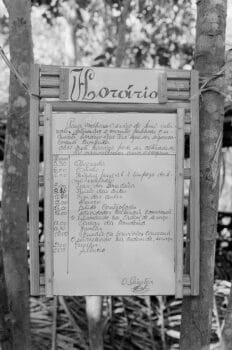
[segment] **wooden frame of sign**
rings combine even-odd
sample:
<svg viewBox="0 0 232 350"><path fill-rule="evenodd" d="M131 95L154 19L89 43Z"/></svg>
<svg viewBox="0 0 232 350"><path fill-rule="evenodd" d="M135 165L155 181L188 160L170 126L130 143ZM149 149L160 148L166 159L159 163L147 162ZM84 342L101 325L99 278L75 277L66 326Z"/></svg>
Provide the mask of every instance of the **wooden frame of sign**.
<svg viewBox="0 0 232 350"><path fill-rule="evenodd" d="M198 73L194 71L172 71L113 69L74 67L76 68L32 65L30 128L29 208L30 230L30 260L31 294L36 295L45 293L44 287L46 283L46 295L53 295L54 289L54 270L53 261L54 257L53 240L54 227L53 222L54 209L53 202L53 168L52 164L54 137L53 114L64 115L72 113L79 115L87 114L91 116L101 113L103 119L122 113L126 116L149 114L155 116L159 114L164 116L169 114L177 116L175 154L175 202L174 249L175 255L174 259L175 279L173 288L162 289L161 294L175 294L177 298L183 295L197 295L199 291L199 126ZM156 289L146 287L155 283L149 276L144 276L145 282L139 277L135 282L136 276L126 276L121 285L129 285L124 293L121 288L108 289L113 294L133 295L138 294L156 294ZM43 245L39 240L39 188L45 184L45 277L40 272L39 252ZM184 180L190 181L189 224L187 238L189 259L183 259L183 190ZM44 136L45 153L45 173L39 170L39 138ZM190 135L190 163L184 165L184 135ZM74 292L72 288L66 292L62 290L62 294L109 294L94 289ZM128 76L131 80L127 86L123 85L123 81L128 83ZM58 287L55 286L55 294L59 294ZM146 81L145 87L141 85L141 81ZM99 80L103 85L99 87Z"/></svg>

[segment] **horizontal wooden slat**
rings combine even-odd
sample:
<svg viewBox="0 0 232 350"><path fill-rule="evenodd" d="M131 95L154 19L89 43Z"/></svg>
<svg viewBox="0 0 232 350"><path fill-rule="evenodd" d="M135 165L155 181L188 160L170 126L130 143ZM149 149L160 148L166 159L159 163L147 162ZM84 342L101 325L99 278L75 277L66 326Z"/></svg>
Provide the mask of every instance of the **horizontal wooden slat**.
<svg viewBox="0 0 232 350"><path fill-rule="evenodd" d="M190 89L190 84L189 80L167 80L167 89L173 91L177 90L178 91L189 91ZM60 80L59 81L59 76L49 75L45 76L42 76L40 80L40 85L42 88L45 87L54 87L59 88Z"/></svg>
<svg viewBox="0 0 232 350"><path fill-rule="evenodd" d="M174 100L172 101L179 100L189 100L190 95L189 91L167 91L168 100Z"/></svg>
<svg viewBox="0 0 232 350"><path fill-rule="evenodd" d="M190 284L191 286L190 280L190 276L185 274L183 276L183 293L186 297L186 295L190 295ZM41 274L40 277L40 283L41 293L39 294L44 295L45 293L45 276Z"/></svg>
<svg viewBox="0 0 232 350"><path fill-rule="evenodd" d="M59 75L60 71L60 66L46 65L41 65L40 67L42 76L43 74L48 75L46 74L53 75Z"/></svg>
<svg viewBox="0 0 232 350"><path fill-rule="evenodd" d="M176 91L174 90L181 91L189 91L190 89L190 81L188 80L167 80L167 90L172 90Z"/></svg>
<svg viewBox="0 0 232 350"><path fill-rule="evenodd" d="M185 131L187 134L191 131L190 127L191 119L189 111L189 103L179 103L171 104L173 103L168 103L164 105L154 105L146 104L148 105L138 104L106 104L96 103L86 104L88 103L62 102L55 101L51 102L53 106L53 111L62 112L106 112L146 112L150 113L154 112L159 113L175 113L177 108L183 108L186 110L185 117ZM42 113L40 113L39 118L39 135L43 137L44 130L43 126L44 122L44 118ZM41 102L40 109L43 110L43 102Z"/></svg>
<svg viewBox="0 0 232 350"><path fill-rule="evenodd" d="M183 296L189 296L191 295L191 291L190 286L183 286ZM45 285L41 285L40 288L40 296L44 296L45 294Z"/></svg>
<svg viewBox="0 0 232 350"><path fill-rule="evenodd" d="M59 76L48 76L46 77L44 76L40 78L40 86L43 87L54 87L59 88Z"/></svg>
<svg viewBox="0 0 232 350"><path fill-rule="evenodd" d="M191 169L189 168L185 168L184 171L184 179L191 179Z"/></svg>
<svg viewBox="0 0 232 350"><path fill-rule="evenodd" d="M190 95L189 91L180 91L182 90L170 91L168 89L167 95L169 100L188 100L190 96ZM59 88L41 88L40 91L40 96L43 98L59 98Z"/></svg>
<svg viewBox="0 0 232 350"><path fill-rule="evenodd" d="M43 98L59 98L59 88L41 88L40 91L40 96Z"/></svg>
<svg viewBox="0 0 232 350"><path fill-rule="evenodd" d="M192 72L185 70L187 71L183 70L167 70L167 78L170 79L182 80L185 79L190 79L191 73Z"/></svg>
<svg viewBox="0 0 232 350"><path fill-rule="evenodd" d="M190 104L186 102L176 102L164 104L133 104L101 103L95 103L77 102L79 103L68 101L50 101L53 107L53 111L68 112L144 112L153 113L151 112L158 113L176 113L178 108L183 108L187 111L191 110L190 109ZM40 111L42 112L44 109L44 101L40 101Z"/></svg>

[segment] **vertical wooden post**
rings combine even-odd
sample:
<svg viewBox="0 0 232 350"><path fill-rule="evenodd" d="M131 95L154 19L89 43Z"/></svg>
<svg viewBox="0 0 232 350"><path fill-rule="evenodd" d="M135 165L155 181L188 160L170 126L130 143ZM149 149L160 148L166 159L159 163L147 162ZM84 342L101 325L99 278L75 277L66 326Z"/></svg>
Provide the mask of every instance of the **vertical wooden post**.
<svg viewBox="0 0 232 350"><path fill-rule="evenodd" d="M162 72L161 74L160 72L158 83L158 95L159 103L167 103L167 74L166 72Z"/></svg>
<svg viewBox="0 0 232 350"><path fill-rule="evenodd" d="M177 141L176 156L176 213L176 222L175 229L176 233L175 242L175 274L176 278L175 285L175 294L176 298L182 298L183 294L183 197L184 193L183 191L184 169L184 116L185 112L184 109L177 109L177 128L176 137Z"/></svg>
<svg viewBox="0 0 232 350"><path fill-rule="evenodd" d="M53 249L52 226L53 219L52 210L52 174L52 155L51 140L52 142L51 133L52 104L45 104L44 113L44 152L45 174L45 192L45 198L44 209L46 213L45 218L44 228L45 240L45 278L46 296L49 297L53 296Z"/></svg>
<svg viewBox="0 0 232 350"><path fill-rule="evenodd" d="M60 74L59 91L59 99L62 100L68 100L69 98L69 72L70 72L69 68L62 68L64 67L60 68Z"/></svg>
<svg viewBox="0 0 232 350"><path fill-rule="evenodd" d="M39 280L40 275L39 266L39 181L39 133L39 86L40 70L39 65L33 64L31 67L31 83L30 87L32 95L30 97L30 148L29 171L29 229L30 251L30 291L32 295L39 295L40 291Z"/></svg>
<svg viewBox="0 0 232 350"><path fill-rule="evenodd" d="M103 334L102 315L102 299L104 299L100 296L87 296L86 299L86 312L88 320L89 334L90 350L103 350L103 339L102 332Z"/></svg>
<svg viewBox="0 0 232 350"><path fill-rule="evenodd" d="M199 76L198 72L193 70L191 73L191 95L193 96L191 100L191 124L190 147L190 165L191 171L190 194L190 261L190 269L191 291L191 295L199 295L199 271L200 249L199 245L200 225L200 210L199 187L199 120L199 98L198 94L199 88Z"/></svg>

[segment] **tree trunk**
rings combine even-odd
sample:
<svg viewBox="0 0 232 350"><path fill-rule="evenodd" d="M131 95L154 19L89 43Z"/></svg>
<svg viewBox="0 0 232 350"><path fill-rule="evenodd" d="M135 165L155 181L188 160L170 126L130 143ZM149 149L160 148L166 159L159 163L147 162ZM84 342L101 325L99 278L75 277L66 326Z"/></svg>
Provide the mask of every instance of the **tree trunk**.
<svg viewBox="0 0 232 350"><path fill-rule="evenodd" d="M124 0L123 5L123 7L121 15L121 19L119 24L118 39L118 44L116 52L116 59L115 63L116 67L121 67L123 60L125 56L126 43L125 39L126 31L126 22L128 15L130 7L130 4L131 0Z"/></svg>
<svg viewBox="0 0 232 350"><path fill-rule="evenodd" d="M29 141L28 143L29 117L29 97L24 88L20 86L12 73L10 79L9 115L7 121L4 161L3 182L2 215L3 256L8 298L8 302L11 314L10 318L12 333L12 341L13 349L18 350L30 350L29 291L27 244L27 194ZM30 19L30 0L11 0L9 3L9 40L11 61L15 66L25 82L29 82L30 65L33 59L32 52L31 26Z"/></svg>
<svg viewBox="0 0 232 350"><path fill-rule="evenodd" d="M7 296L7 292L5 280L4 266L3 263L3 256L1 246L0 247L0 349L5 350L12 349L12 345L11 340L12 340L11 327L8 320L10 315L8 305Z"/></svg>
<svg viewBox="0 0 232 350"><path fill-rule="evenodd" d="M215 254L215 243L217 231L217 219L219 184L219 175L221 148L223 131L224 99L220 93L224 87L224 78L222 75L218 78L212 79L208 85L208 89L202 93L200 105L200 295L196 297L185 297L183 303L181 333L180 348L183 350L209 350L213 299L214 262ZM196 48L195 57L195 68L200 71L200 76L207 79L212 77L221 70L224 64L225 48L225 33L227 4L227 0L198 0L197 19Z"/></svg>
<svg viewBox="0 0 232 350"><path fill-rule="evenodd" d="M3 259L2 238L3 240L2 234L2 230L0 230L0 349L5 350L12 349L12 341L11 326L9 321L10 317L10 313L8 305L7 290L6 284L4 266ZM4 0L4 4L9 12L9 4L8 2Z"/></svg>
<svg viewBox="0 0 232 350"><path fill-rule="evenodd" d="M228 304L226 313L225 322L222 335L222 350L231 350L232 348L232 285L231 287L230 294Z"/></svg>

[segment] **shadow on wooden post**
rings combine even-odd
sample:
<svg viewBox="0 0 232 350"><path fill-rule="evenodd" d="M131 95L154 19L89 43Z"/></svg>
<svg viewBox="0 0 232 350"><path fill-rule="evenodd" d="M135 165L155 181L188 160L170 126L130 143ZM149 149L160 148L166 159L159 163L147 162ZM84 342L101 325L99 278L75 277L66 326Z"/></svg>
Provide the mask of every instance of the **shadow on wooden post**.
<svg viewBox="0 0 232 350"><path fill-rule="evenodd" d="M90 350L103 350L103 332L102 311L102 297L100 296L86 296L86 312L88 320L89 334L89 336Z"/></svg>

